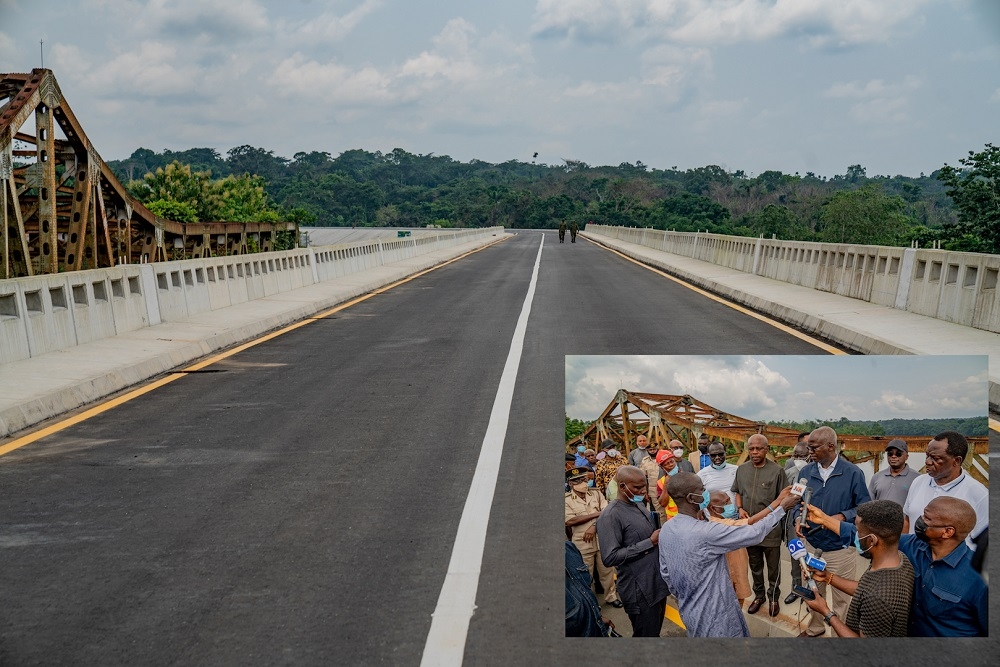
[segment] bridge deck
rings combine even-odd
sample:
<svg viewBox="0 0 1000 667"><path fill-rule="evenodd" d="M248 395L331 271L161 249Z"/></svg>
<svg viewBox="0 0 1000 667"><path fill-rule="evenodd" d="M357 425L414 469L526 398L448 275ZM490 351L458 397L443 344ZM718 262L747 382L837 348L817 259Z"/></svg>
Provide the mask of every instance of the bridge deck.
<svg viewBox="0 0 1000 667"><path fill-rule="evenodd" d="M511 341L542 234L522 231L518 236L212 365L0 458L0 591L0 663L89 664L415 664L420 660ZM577 664L622 661L623 643L573 642L563 637L562 468L549 445L563 441L564 354L816 354L817 347L584 242L560 244L547 232L491 509L479 518L488 525L476 604L464 650L467 664ZM748 660L779 662L801 657L798 642L741 644ZM729 648L707 643L685 653L685 664L729 664ZM627 660L663 660L663 643L629 642ZM622 298L622 284L643 297L642 304ZM920 648L912 643L892 647L901 657ZM963 647L959 658L978 663Z"/></svg>

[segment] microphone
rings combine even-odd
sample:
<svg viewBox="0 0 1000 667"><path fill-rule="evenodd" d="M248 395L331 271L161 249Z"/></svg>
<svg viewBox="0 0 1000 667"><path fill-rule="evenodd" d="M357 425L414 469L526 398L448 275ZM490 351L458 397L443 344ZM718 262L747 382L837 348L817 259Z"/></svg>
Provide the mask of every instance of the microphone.
<svg viewBox="0 0 1000 667"><path fill-rule="evenodd" d="M806 506L810 504L813 493L813 489L807 486L807 480L804 478L800 478L798 484L794 485L792 492L795 493L797 488L801 488L801 493L797 493L796 495L800 495L802 503L802 508L798 520L798 527L801 532L802 528L802 525L806 520L807 511Z"/></svg>
<svg viewBox="0 0 1000 667"><path fill-rule="evenodd" d="M806 549L806 545L800 539L788 540L788 552L799 564L802 568L802 576L806 583L807 588L800 586L796 586L794 590L796 594L810 600L815 600L817 591L816 584L809 572L809 568L808 564L811 557ZM823 569L827 568L824 561Z"/></svg>

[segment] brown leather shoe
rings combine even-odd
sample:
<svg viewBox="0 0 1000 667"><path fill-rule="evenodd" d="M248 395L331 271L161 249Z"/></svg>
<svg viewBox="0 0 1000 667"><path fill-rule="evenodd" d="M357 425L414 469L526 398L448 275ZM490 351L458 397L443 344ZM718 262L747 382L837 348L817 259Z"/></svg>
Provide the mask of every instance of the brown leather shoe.
<svg viewBox="0 0 1000 667"><path fill-rule="evenodd" d="M765 603L765 598L755 598L751 603L747 609L747 613L751 614L755 614L761 607Z"/></svg>
<svg viewBox="0 0 1000 667"><path fill-rule="evenodd" d="M777 599L772 599L769 603L769 616L773 617L777 616L780 610L780 603Z"/></svg>

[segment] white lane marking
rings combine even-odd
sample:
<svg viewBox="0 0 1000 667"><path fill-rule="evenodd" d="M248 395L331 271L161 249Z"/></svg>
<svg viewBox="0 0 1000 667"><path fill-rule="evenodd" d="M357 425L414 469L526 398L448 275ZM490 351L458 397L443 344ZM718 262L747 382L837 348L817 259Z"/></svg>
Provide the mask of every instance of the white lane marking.
<svg viewBox="0 0 1000 667"><path fill-rule="evenodd" d="M460 521L446 576L436 605L421 661L422 667L458 666L462 665L469 624L474 611L489 518L509 419L512 400L525 337L526 328L536 287L544 239L542 235L526 297L513 336L512 342L500 381L474 475Z"/></svg>

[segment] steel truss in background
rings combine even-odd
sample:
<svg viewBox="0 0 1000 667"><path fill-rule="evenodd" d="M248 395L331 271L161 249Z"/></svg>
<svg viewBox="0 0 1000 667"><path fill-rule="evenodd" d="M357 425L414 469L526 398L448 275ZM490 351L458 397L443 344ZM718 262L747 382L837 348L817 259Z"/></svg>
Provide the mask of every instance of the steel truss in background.
<svg viewBox="0 0 1000 667"><path fill-rule="evenodd" d="M51 69L35 69L26 74L0 74L0 208L2 231L0 239L0 279L135 263L247 253L253 245L260 251L271 251L276 231L297 231L296 223L240 223L226 222L182 223L158 217L131 196L95 150L63 96ZM21 131L33 116L35 133Z"/></svg>
<svg viewBox="0 0 1000 667"><path fill-rule="evenodd" d="M597 451L605 439L612 439L626 456L635 446L636 438L641 434L660 446L674 439L681 441L689 451L694 450L699 436L703 433L727 446L727 460L742 464L747 458L745 443L750 436L758 433L766 436L771 447L771 456L781 463L790 456L797 439L798 431L751 420L722 411L689 395L669 395L633 392L621 389L602 413L581 435L567 442L567 451L572 452L581 443ZM841 454L854 463L871 461L877 473L887 441L898 438L906 441L909 452L924 452L930 439L926 436L866 436L838 434L838 441L842 449ZM974 477L988 486L988 437L968 437L971 453L962 464Z"/></svg>

